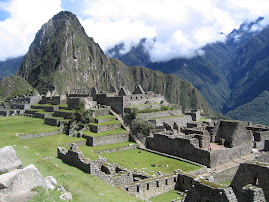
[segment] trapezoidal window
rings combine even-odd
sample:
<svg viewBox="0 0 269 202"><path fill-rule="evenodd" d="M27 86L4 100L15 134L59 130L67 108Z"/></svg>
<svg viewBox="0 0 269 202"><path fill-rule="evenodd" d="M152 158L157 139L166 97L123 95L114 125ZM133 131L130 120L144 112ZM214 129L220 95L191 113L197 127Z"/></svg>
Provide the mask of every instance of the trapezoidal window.
<svg viewBox="0 0 269 202"><path fill-rule="evenodd" d="M159 181L156 181L156 187L159 187Z"/></svg>
<svg viewBox="0 0 269 202"><path fill-rule="evenodd" d="M139 192L139 186L137 186L137 192Z"/></svg>
<svg viewBox="0 0 269 202"><path fill-rule="evenodd" d="M165 179L165 185L168 185L168 179Z"/></svg>
<svg viewBox="0 0 269 202"><path fill-rule="evenodd" d="M147 190L149 190L149 183L147 183Z"/></svg>

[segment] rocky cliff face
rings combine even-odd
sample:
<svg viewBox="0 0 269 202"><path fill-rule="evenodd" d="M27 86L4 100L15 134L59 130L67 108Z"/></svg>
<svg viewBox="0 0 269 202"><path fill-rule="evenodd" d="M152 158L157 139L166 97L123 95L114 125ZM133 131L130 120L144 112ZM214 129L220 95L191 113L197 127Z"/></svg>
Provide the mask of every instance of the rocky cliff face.
<svg viewBox="0 0 269 202"><path fill-rule="evenodd" d="M191 84L180 79L173 75L164 74L158 71L154 71L144 67L128 67L117 59L110 59L94 41L92 38L88 37L76 16L69 12L60 12L51 19L48 23L44 24L38 32L18 70L17 74L26 79L32 86L36 88L42 93L51 88L55 88L59 92L69 92L75 89L89 89L94 86L102 90L108 90L111 83L117 87L126 86L131 92L136 85L140 84L146 91L150 90L164 95L168 101L175 103L180 103L185 108L200 108L208 112L209 108L205 100Z"/></svg>

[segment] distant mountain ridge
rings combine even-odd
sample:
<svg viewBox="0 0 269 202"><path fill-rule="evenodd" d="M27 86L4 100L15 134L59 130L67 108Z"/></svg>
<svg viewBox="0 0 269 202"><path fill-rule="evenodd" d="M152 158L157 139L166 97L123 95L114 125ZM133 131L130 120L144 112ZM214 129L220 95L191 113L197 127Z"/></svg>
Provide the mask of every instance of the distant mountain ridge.
<svg viewBox="0 0 269 202"><path fill-rule="evenodd" d="M219 42L209 44L202 48L204 55L195 57L191 59L176 58L166 62L151 62L149 54L145 49L143 44L146 39L142 39L136 47L132 47L128 53L121 55L120 51L124 44L120 44L107 52L129 65L142 64L149 68L161 71L165 73L170 73L174 74L182 79L192 83L201 93L209 103L212 108L216 111L232 116L234 109L243 105L249 103L260 95L264 90L268 90L269 70L269 28L268 26L260 30L260 24L264 18L260 17L254 22L242 24L239 29L235 29L228 35L225 43ZM242 116L238 115L237 118L246 120L242 113ZM250 115L248 120L251 120ZM227 113L232 110L233 112Z"/></svg>
<svg viewBox="0 0 269 202"><path fill-rule="evenodd" d="M88 37L76 16L70 12L64 11L54 16L48 23L44 24L37 34L22 62L16 74L21 76L26 80L41 93L45 93L49 89L56 89L59 93L64 92L68 93L76 89L83 89L88 90L95 86L100 90L109 90L110 84L112 84L118 88L121 86L125 86L132 92L135 86L139 84L147 91L151 91L164 95L169 102L176 103L180 103L184 109L189 108L197 108L202 109L207 113L211 111L205 99L201 96L196 88L190 83L184 81L174 75L169 75L143 67L134 66L130 68L117 59L110 59L94 41L92 38Z"/></svg>
<svg viewBox="0 0 269 202"><path fill-rule="evenodd" d="M20 57L7 59L6 61L1 61L0 64L0 79L4 77L5 77L15 74L23 59L23 56Z"/></svg>

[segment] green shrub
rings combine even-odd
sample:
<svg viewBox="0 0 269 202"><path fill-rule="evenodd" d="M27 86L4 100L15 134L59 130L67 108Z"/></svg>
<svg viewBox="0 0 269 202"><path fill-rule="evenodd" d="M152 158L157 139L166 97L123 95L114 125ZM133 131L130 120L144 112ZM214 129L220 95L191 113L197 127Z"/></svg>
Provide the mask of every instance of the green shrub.
<svg viewBox="0 0 269 202"><path fill-rule="evenodd" d="M151 122L140 119L137 119L132 122L134 128L140 133L145 134L143 135L147 136L149 135L151 130L155 128L155 125Z"/></svg>

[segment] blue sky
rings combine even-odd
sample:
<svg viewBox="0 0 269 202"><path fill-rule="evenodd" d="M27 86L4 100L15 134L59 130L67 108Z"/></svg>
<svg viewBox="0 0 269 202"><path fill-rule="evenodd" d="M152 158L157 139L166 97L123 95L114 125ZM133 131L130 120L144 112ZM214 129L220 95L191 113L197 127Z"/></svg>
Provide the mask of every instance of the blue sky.
<svg viewBox="0 0 269 202"><path fill-rule="evenodd" d="M168 60L175 57L193 57L201 47L208 43L219 41L225 41L225 35L219 35L220 31L227 34L237 27L243 22L256 20L260 15L266 18L256 29L262 29L265 25L269 24L269 0L161 0L0 0L0 60L23 55L27 52L30 45L40 27L61 10L67 10L76 14L89 36L93 38L105 50L111 48L116 44L123 42L127 45L124 51L128 51L131 46L137 44L141 38L148 38L146 45L153 61ZM155 37L155 41L151 40Z"/></svg>

